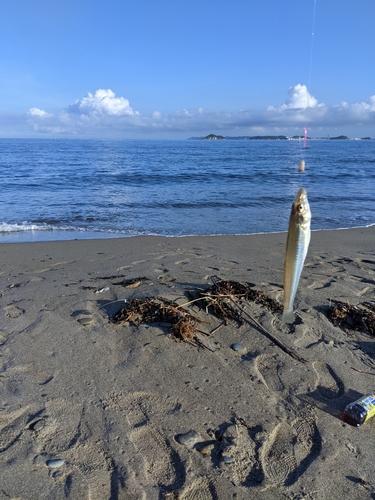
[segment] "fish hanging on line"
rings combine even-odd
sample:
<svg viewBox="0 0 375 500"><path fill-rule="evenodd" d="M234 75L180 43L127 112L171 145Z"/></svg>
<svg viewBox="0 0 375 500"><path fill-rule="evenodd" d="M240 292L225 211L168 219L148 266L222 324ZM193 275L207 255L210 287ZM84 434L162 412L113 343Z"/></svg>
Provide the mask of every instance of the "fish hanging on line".
<svg viewBox="0 0 375 500"><path fill-rule="evenodd" d="M310 227L311 215L306 189L300 188L294 200L291 211L287 239L284 266L284 309L282 317L281 325L294 322L293 305L300 278L310 242Z"/></svg>
<svg viewBox="0 0 375 500"><path fill-rule="evenodd" d="M302 160L300 162L298 171L299 173L304 172L305 168L305 162L306 161Z"/></svg>

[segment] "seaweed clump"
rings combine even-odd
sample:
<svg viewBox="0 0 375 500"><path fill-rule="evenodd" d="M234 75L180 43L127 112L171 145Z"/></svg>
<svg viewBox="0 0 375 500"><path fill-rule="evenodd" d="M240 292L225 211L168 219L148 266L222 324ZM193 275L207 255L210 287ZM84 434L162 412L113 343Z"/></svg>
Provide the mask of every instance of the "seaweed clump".
<svg viewBox="0 0 375 500"><path fill-rule="evenodd" d="M117 312L114 315L112 319L114 323L131 322L137 326L143 323L171 323L174 336L186 342L193 343L197 340L197 324L203 322L184 309L165 299L159 298L153 298L139 299L135 298L127 300L126 304Z"/></svg>
<svg viewBox="0 0 375 500"><path fill-rule="evenodd" d="M347 329L362 331L375 336L375 314L372 310L374 305L365 303L358 306L351 305L350 303L346 303L339 301L335 301L335 306L329 308L327 315L328 319L336 326L341 326Z"/></svg>
<svg viewBox="0 0 375 500"><path fill-rule="evenodd" d="M194 303L208 313L212 313L222 319L224 325L231 319L242 325L245 321L244 315L249 320L276 345L293 358L303 363L307 361L290 349L268 331L252 316L238 305L238 300L250 300L261 304L273 311L279 312L283 307L276 301L267 296L265 292L255 290L248 284L243 284L233 281L218 280L210 287L203 292L201 291L187 303L178 305L160 297L155 298L137 299L137 298L126 300L125 305L111 317L114 323L131 322L137 326L143 323L171 323L174 338L180 339L193 345L200 346L213 351L215 349L210 346L199 333L208 334L197 329L197 323L206 323L191 314L183 307ZM219 325L210 335L216 331L223 325Z"/></svg>
<svg viewBox="0 0 375 500"><path fill-rule="evenodd" d="M256 290L249 284L230 280L219 280L203 292L199 292L198 304L208 312L211 312L221 319L226 323L229 320L234 320L241 326L244 322L241 313L236 306L236 299L245 300L254 302L263 306L273 312L282 312L282 305L277 301L268 296L264 291Z"/></svg>

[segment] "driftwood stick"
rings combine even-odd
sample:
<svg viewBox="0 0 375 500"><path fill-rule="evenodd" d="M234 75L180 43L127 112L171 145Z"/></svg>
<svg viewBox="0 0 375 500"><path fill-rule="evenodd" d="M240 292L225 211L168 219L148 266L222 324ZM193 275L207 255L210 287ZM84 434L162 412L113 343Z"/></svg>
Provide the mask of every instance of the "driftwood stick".
<svg viewBox="0 0 375 500"><path fill-rule="evenodd" d="M250 319L270 340L287 354L296 360L302 363L308 362L306 359L300 356L295 352L286 346L266 329L254 318L250 314L245 311L241 310L241 312L248 316ZM238 306L231 296L230 300L235 304L233 305Z"/></svg>
<svg viewBox="0 0 375 500"><path fill-rule="evenodd" d="M221 327L225 325L225 323L223 322L213 330L211 331L209 335L212 335L216 333Z"/></svg>
<svg viewBox="0 0 375 500"><path fill-rule="evenodd" d="M357 372L370 375L375 375L375 372L369 372L360 370L353 367L351 367L351 369Z"/></svg>

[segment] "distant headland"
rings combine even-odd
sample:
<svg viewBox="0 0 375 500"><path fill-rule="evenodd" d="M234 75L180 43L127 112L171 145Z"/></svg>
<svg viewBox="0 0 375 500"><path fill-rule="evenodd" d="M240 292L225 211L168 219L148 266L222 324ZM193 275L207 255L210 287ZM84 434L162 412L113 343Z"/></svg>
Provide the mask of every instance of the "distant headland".
<svg viewBox="0 0 375 500"><path fill-rule="evenodd" d="M210 134L202 138L204 140L226 140L226 137L220 135Z"/></svg>
<svg viewBox="0 0 375 500"><path fill-rule="evenodd" d="M204 137L191 137L187 140L300 140L305 138L301 135L296 135L291 137L282 135L272 136L274 135L256 136L225 136L213 134L210 134ZM307 140L373 140L369 137L357 138L352 139L344 135L342 135L335 137L308 137Z"/></svg>

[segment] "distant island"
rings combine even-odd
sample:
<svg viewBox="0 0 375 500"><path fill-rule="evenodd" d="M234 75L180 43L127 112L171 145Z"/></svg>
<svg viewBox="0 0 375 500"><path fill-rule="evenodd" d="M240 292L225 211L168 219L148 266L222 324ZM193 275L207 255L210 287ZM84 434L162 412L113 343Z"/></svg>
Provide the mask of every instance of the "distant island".
<svg viewBox="0 0 375 500"><path fill-rule="evenodd" d="M225 137L220 135L210 134L204 137L192 137L187 140L287 140L292 139L286 136L270 136L272 135L264 136L237 136L233 137L227 136Z"/></svg>
<svg viewBox="0 0 375 500"><path fill-rule="evenodd" d="M204 140L226 140L226 138L224 136L212 134L211 134L207 135L207 136L202 139Z"/></svg>
<svg viewBox="0 0 375 500"><path fill-rule="evenodd" d="M204 137L191 137L186 140L300 140L304 138L304 136L296 135L291 137L282 135L275 136L271 135L259 136L225 136L213 134L210 134ZM335 137L307 137L308 140L374 140L369 137L358 138L352 139L344 135L342 135Z"/></svg>

